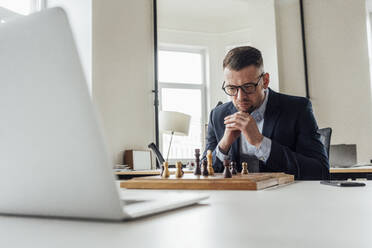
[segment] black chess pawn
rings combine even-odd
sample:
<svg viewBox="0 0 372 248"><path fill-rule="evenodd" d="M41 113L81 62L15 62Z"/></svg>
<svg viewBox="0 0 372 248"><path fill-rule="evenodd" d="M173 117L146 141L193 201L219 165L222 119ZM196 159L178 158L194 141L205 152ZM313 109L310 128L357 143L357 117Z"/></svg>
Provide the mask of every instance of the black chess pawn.
<svg viewBox="0 0 372 248"><path fill-rule="evenodd" d="M203 164L202 171L202 175L204 176L208 176L209 175L207 166L208 164L206 159L202 161L202 166Z"/></svg>
<svg viewBox="0 0 372 248"><path fill-rule="evenodd" d="M200 160L200 149L195 149L195 166L196 166L194 171L194 175L201 175Z"/></svg>
<svg viewBox="0 0 372 248"><path fill-rule="evenodd" d="M233 175L237 175L236 164L236 162L232 162L230 163L231 171L232 176Z"/></svg>
<svg viewBox="0 0 372 248"><path fill-rule="evenodd" d="M223 162L225 169L224 167L224 171L223 174L224 178L232 178L232 175L230 171L230 165L228 160L224 160L224 164Z"/></svg>

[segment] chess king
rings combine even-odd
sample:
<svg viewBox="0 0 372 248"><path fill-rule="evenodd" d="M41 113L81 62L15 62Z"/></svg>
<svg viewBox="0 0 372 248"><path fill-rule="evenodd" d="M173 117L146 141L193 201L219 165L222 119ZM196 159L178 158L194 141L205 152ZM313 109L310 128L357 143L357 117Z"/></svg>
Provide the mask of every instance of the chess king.
<svg viewBox="0 0 372 248"><path fill-rule="evenodd" d="M276 92L269 88L270 78L269 73L264 71L263 59L260 51L253 47L246 46L235 48L229 51L223 61L224 79L222 86L223 90L232 100L216 107L210 112L206 148L202 158L205 159L207 149L213 151L213 167L216 173L224 171L223 160L237 161L237 171L241 171L241 162L248 162L248 172L283 172L294 175L296 179L305 180L312 180L327 179L329 175L329 164L325 149L317 132L318 128L312 109L311 103L307 98L287 95Z"/></svg>

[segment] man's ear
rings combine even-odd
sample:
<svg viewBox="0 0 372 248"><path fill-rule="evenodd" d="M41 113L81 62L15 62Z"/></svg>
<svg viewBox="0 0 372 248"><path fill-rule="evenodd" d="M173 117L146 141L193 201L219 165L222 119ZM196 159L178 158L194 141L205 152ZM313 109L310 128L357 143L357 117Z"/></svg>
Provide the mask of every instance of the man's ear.
<svg viewBox="0 0 372 248"><path fill-rule="evenodd" d="M269 73L265 73L263 76L263 88L267 89L269 85L270 80L270 76Z"/></svg>

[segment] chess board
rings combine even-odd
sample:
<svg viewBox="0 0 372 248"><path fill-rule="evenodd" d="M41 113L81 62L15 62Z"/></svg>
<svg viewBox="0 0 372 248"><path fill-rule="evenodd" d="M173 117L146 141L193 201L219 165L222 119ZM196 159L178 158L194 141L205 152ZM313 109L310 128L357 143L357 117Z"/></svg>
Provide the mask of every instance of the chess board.
<svg viewBox="0 0 372 248"><path fill-rule="evenodd" d="M142 177L134 178L120 183L120 187L130 189L168 189L191 190L258 190L279 185L282 185L290 183L294 181L294 176L283 173L252 173L244 175L239 174L235 175L231 178L224 178L222 174L217 173L213 176L197 176L193 174L184 174L182 178L176 178L173 174L168 178L161 178L160 176Z"/></svg>

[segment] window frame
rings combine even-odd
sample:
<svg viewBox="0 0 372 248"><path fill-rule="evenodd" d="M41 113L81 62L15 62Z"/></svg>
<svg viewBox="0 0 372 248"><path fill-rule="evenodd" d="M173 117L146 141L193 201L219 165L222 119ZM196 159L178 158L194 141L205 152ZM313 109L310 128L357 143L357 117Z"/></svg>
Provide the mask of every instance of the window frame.
<svg viewBox="0 0 372 248"><path fill-rule="evenodd" d="M182 45L160 44L158 50L159 51L181 52L190 53L195 53L201 55L201 61L202 69L201 67L202 79L201 84L184 83L170 82L162 82L159 78L158 83L159 107L160 112L162 109L162 100L163 98L162 93L162 89L166 88L173 89L196 89L201 90L201 127L200 125L201 133L201 145L200 149L201 154L205 146L205 128L204 128L207 118L206 119L207 109L207 71L207 48L203 47L199 47L186 45ZM173 165L178 161L180 161L184 164L195 160L194 156L193 158L181 158L173 159L169 158L169 163ZM166 159L167 151L163 151L163 133L159 130L160 137L159 142L160 149L163 155L164 159Z"/></svg>
<svg viewBox="0 0 372 248"><path fill-rule="evenodd" d="M34 12L36 11L40 11L47 8L47 1L49 0L31 0L33 3L32 8L33 6L33 10Z"/></svg>

